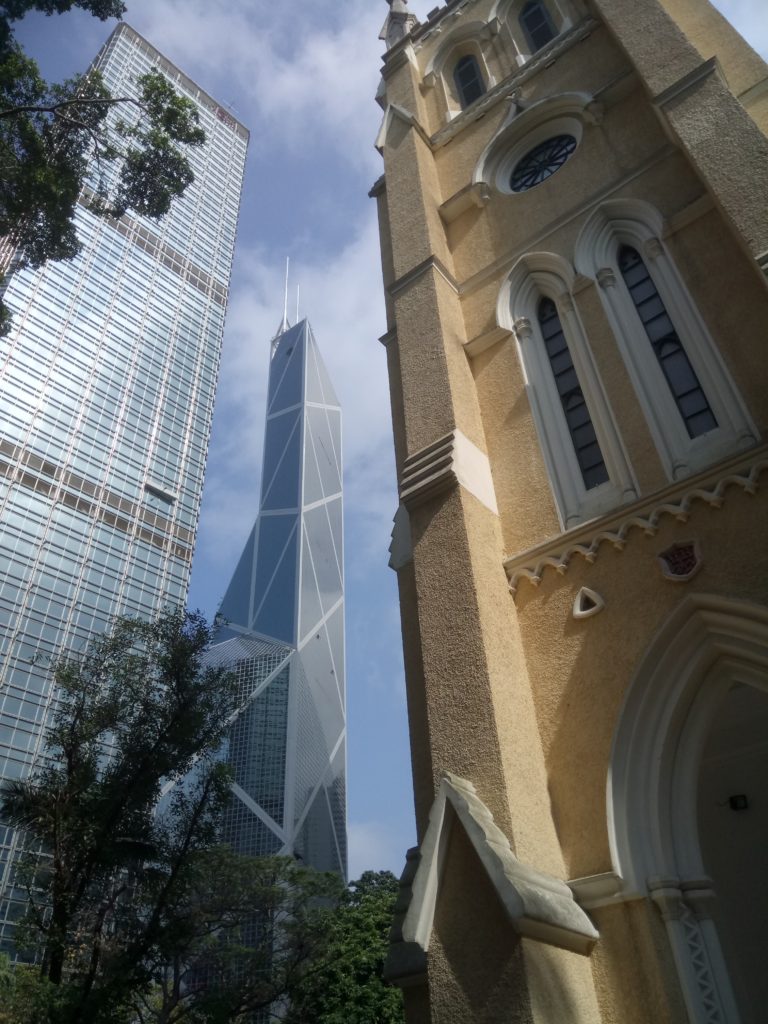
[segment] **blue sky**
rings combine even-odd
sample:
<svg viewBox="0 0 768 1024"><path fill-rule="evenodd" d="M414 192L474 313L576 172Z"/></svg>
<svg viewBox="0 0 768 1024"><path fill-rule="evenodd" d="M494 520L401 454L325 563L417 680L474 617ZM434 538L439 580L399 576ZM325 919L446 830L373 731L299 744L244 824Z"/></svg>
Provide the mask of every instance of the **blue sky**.
<svg viewBox="0 0 768 1024"><path fill-rule="evenodd" d="M376 339L385 331L375 207L366 194L382 168L373 144L382 112L374 102L382 46L377 37L388 8L382 0L304 0L128 0L127 21L250 128L251 139L217 404L189 604L214 615L257 511L269 342L281 317L284 260L291 257L292 281L301 287L301 315L308 315L344 408L347 603L350 875L354 878L368 868L389 868L398 874L415 837L396 579L387 564L391 519L397 504L384 351ZM28 16L17 33L51 79L85 69L112 27L79 11L58 17ZM763 0L718 0L717 5L761 53L768 56L768 4ZM437 0L411 0L410 8L422 20Z"/></svg>

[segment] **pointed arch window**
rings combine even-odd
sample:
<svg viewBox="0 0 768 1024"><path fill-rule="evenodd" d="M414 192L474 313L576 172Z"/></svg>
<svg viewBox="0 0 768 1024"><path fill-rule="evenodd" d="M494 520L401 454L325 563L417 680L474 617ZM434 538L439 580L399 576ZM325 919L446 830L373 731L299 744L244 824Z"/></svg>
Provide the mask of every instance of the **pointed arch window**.
<svg viewBox="0 0 768 1024"><path fill-rule="evenodd" d="M590 215L577 239L574 265L583 276L595 278L603 305L668 479L680 479L740 449L752 446L760 437L722 356L663 241L666 226L660 212L646 202L632 199L607 200Z"/></svg>
<svg viewBox="0 0 768 1024"><path fill-rule="evenodd" d="M576 372L556 305L550 298L542 298L539 303L537 314L546 352L585 489L590 490L608 481L609 475L580 383Z"/></svg>
<svg viewBox="0 0 768 1024"><path fill-rule="evenodd" d="M548 44L558 34L549 11L542 0L530 0L522 9L519 18L520 24L524 32L532 53L534 53Z"/></svg>
<svg viewBox="0 0 768 1024"><path fill-rule="evenodd" d="M497 310L498 322L513 329L536 434L562 528L568 529L589 518L601 515L637 497L637 488L572 293L574 274L570 265L556 253L540 252L526 254L517 261L500 293Z"/></svg>
<svg viewBox="0 0 768 1024"><path fill-rule="evenodd" d="M454 67L453 76L457 93L462 109L466 108L487 92L478 61L473 54L466 54L459 59Z"/></svg>
<svg viewBox="0 0 768 1024"><path fill-rule="evenodd" d="M691 439L718 428L718 423L688 356L650 274L640 254L630 245L621 245L618 256L618 266L667 383Z"/></svg>

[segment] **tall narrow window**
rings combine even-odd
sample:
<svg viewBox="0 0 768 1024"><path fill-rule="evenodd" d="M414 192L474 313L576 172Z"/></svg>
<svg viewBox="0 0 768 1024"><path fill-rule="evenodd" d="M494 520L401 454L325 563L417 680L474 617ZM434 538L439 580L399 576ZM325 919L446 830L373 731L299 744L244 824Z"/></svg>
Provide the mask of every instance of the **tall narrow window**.
<svg viewBox="0 0 768 1024"><path fill-rule="evenodd" d="M478 62L474 55L468 54L459 59L454 68L454 80L461 105L464 109L485 94L485 86Z"/></svg>
<svg viewBox="0 0 768 1024"><path fill-rule="evenodd" d="M682 343L643 260L634 248L624 245L619 250L619 267L641 321L689 435L692 439L718 428L718 423Z"/></svg>
<svg viewBox="0 0 768 1024"><path fill-rule="evenodd" d="M548 298L542 298L538 307L538 319L547 354L585 488L589 490L607 481L609 476L567 343L555 302Z"/></svg>
<svg viewBox="0 0 768 1024"><path fill-rule="evenodd" d="M531 0L523 8L519 16L519 20L527 39L532 53L542 48L558 35L548 10L541 0Z"/></svg>

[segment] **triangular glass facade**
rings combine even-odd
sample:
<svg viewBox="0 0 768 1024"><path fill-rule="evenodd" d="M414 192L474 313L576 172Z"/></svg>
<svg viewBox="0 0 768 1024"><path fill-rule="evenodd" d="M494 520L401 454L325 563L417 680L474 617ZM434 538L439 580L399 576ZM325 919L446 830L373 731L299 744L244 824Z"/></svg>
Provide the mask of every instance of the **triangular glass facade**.
<svg viewBox="0 0 768 1024"><path fill-rule="evenodd" d="M345 717L341 409L307 320L281 332L272 343L259 514L220 607L221 624L210 659L231 666L240 680L240 707L227 743L227 757L234 773L233 798L224 823L225 840L235 849L252 854L293 854L308 865L346 875Z"/></svg>

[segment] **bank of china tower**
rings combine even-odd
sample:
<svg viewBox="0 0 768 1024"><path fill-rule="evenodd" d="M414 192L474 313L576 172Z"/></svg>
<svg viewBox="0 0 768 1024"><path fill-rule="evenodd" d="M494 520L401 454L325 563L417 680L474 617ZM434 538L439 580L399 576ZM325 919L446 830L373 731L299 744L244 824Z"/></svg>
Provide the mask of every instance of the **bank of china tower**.
<svg viewBox="0 0 768 1024"><path fill-rule="evenodd" d="M346 875L345 708L341 425L340 407L307 320L280 330L271 347L261 491L259 513L222 602L218 639L210 658L235 670L239 682L238 713L231 729L226 754L233 773L233 797L224 824L224 839L239 852L255 855L290 854L309 866Z"/></svg>

